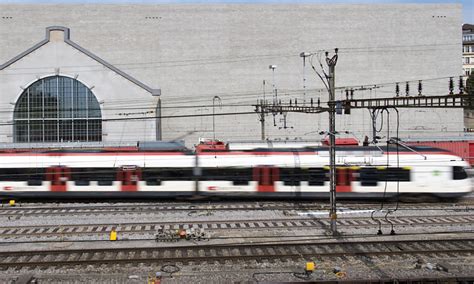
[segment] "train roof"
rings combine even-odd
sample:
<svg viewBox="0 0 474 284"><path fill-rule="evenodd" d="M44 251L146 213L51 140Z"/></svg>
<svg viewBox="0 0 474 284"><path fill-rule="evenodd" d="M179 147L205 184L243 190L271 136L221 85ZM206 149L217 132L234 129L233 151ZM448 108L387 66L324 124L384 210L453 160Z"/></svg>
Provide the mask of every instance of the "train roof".
<svg viewBox="0 0 474 284"><path fill-rule="evenodd" d="M427 146L398 146L388 146L390 147L384 146L336 146L336 151L351 152L414 152L412 153L421 152L450 152L443 149ZM322 152L329 151L330 146L318 146L316 147L292 148L260 148L249 150L243 150L240 152ZM224 152L222 151L215 151L218 152Z"/></svg>
<svg viewBox="0 0 474 284"><path fill-rule="evenodd" d="M33 153L38 154L43 153L47 154L48 153L65 153L63 154L71 153L76 154L85 153L91 154L110 153L122 154L131 153L170 153L193 154L193 151L181 149L180 150L168 149L155 150L153 149L127 149L125 150L117 148L113 149L41 149L30 151L0 151L0 153L6 153L10 154L15 153L20 153L24 154L29 153ZM441 152L445 153L449 153L449 151L429 146L411 146L407 147L401 146L398 147L394 146L388 146L336 146L336 152L359 152L376 153L393 152L405 153L410 152L414 154L418 153L425 153L430 152L437 153ZM280 153L326 152L330 150L328 146L318 146L316 147L292 148L260 148L245 150L223 150L219 149L202 151L202 153L212 153L216 154L223 153Z"/></svg>

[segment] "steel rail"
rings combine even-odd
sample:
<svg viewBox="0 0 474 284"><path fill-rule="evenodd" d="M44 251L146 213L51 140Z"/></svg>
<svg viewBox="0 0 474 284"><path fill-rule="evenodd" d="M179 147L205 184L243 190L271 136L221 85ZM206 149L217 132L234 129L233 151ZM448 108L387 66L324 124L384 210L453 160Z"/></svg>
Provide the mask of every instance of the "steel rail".
<svg viewBox="0 0 474 284"><path fill-rule="evenodd" d="M249 230L268 229L278 230L295 229L319 229L329 227L329 218L313 218L302 217L298 218L260 219L218 220L190 220L178 222L174 221L158 222L147 222L96 224L49 225L0 226L0 238L6 239L24 237L79 235L101 235L109 233L113 229L122 234L145 233L156 232L160 229L173 230L195 228L203 228L207 231ZM390 219L394 226L415 226L420 227L424 226L445 225L451 226L455 225L474 224L474 215L470 214L449 215L451 216L441 215L411 216L403 216L391 218ZM357 228L378 226L380 220L382 226L392 225L384 219L378 219L374 220L368 217L347 217L349 218L338 218L338 226L351 227Z"/></svg>
<svg viewBox="0 0 474 284"><path fill-rule="evenodd" d="M205 211L254 211L277 210L328 210L328 203L319 205L313 203L308 205L300 204L244 204L235 203L231 204L207 204L178 206L144 205L97 206L79 207L6 207L0 208L0 216L28 216L47 215L86 214L118 214L116 213L158 214L172 212L177 212L198 210ZM458 204L454 207L452 203L440 204L433 203L421 204L406 204L399 206L398 211L405 210L474 210L474 207L470 207L464 204ZM339 207L347 210L368 209L374 209L380 203L360 204L355 203L346 204L342 203ZM390 206L389 202L386 206Z"/></svg>
<svg viewBox="0 0 474 284"><path fill-rule="evenodd" d="M234 261L268 259L306 259L326 257L373 255L373 256L388 255L423 254L438 254L443 253L454 255L474 253L474 238L469 238L461 239L415 240L352 241L335 241L315 243L313 242L257 244L203 245L136 248L116 248L28 251L0 252L0 268L4 269L14 267L40 267L74 265L114 264L127 263L198 263L229 260Z"/></svg>

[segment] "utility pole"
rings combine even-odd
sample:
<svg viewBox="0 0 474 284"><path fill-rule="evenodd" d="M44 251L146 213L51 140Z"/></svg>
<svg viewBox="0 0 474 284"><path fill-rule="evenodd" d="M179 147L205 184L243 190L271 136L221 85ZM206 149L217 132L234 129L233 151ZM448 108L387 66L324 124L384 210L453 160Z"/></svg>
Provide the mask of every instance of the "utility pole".
<svg viewBox="0 0 474 284"><path fill-rule="evenodd" d="M265 140L265 110L264 106L265 102L263 101L261 101L260 108L260 112L259 117L260 115L261 129L261 139L262 141Z"/></svg>
<svg viewBox="0 0 474 284"><path fill-rule="evenodd" d="M335 55L331 58L328 57L329 53L326 51L326 62L329 68L329 73L327 76L329 83L329 99L328 103L329 109L329 130L330 152L330 201L331 205L330 210L330 217L331 231L333 236L337 235L337 228L336 223L337 219L336 198L336 158L335 135L335 104L336 106L335 97L335 67L337 62L338 56L337 54L338 50L336 47L335 51Z"/></svg>
<svg viewBox="0 0 474 284"><path fill-rule="evenodd" d="M213 143L214 147L216 145L214 144L216 140L215 133L215 101L218 100L220 105L221 103L221 98L218 96L214 96L213 99L213 110L212 117L213 133Z"/></svg>
<svg viewBox="0 0 474 284"><path fill-rule="evenodd" d="M266 114L264 110L264 105L266 105L266 80L263 80L263 99L260 104L261 106L260 118L261 128L261 139L262 141L265 140L265 116Z"/></svg>
<svg viewBox="0 0 474 284"><path fill-rule="evenodd" d="M303 58L303 106L307 105L306 104L306 73L305 75L306 57L312 56L311 55L311 53L303 52L301 52L299 56Z"/></svg>
<svg viewBox="0 0 474 284"><path fill-rule="evenodd" d="M273 97L273 104L276 105L278 101L278 97L277 92L275 80L275 69L278 67L275 65L269 65L269 69L272 70L272 79Z"/></svg>

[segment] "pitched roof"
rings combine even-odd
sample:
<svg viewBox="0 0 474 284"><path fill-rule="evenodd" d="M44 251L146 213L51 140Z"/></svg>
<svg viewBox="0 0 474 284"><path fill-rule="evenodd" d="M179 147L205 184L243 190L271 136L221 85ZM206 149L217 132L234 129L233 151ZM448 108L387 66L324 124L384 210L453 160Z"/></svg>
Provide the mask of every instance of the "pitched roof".
<svg viewBox="0 0 474 284"><path fill-rule="evenodd" d="M119 69L101 58L70 40L70 33L69 28L60 26L51 26L46 28L46 35L45 39L44 39L33 46L4 63L0 65L0 70L2 70L36 50L46 44L50 41L50 31L63 31L64 35L64 42L76 49L120 75L126 79L144 89L150 93L155 96L161 95L161 90L158 88L152 88Z"/></svg>

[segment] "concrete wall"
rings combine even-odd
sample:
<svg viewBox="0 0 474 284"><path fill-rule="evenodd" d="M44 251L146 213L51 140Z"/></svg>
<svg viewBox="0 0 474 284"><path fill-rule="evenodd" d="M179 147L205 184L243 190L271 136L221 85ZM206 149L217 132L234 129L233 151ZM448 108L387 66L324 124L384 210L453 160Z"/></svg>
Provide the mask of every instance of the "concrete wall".
<svg viewBox="0 0 474 284"><path fill-rule="evenodd" d="M212 113L213 96L220 96L223 106L214 108L216 113L253 111L252 104L262 97L264 79L268 98L272 82L272 72L267 68L269 64L276 64L275 79L280 98L285 101L297 97L300 104L304 99L302 87L302 59L298 56L301 51L312 52L323 49L340 48L336 79L336 86L355 86L429 79L424 85L423 92L428 95L442 95L448 92L448 81L445 77L461 75L461 4L316 5L25 5L3 4L0 14L12 19L0 19L0 62L4 62L40 40L46 26L61 25L71 28L71 39L151 87L159 86L162 90L162 114L166 117L191 114L196 115ZM418 110L400 110L400 137L462 135L463 123L463 110ZM276 116L274 125L272 116L267 117L267 137L271 139L320 139L318 132L328 128L327 115L289 114L287 118L287 128L283 129L282 116ZM185 138L188 144L196 143L199 137L213 137L212 117L163 118L163 139L173 139L194 132ZM260 126L256 114L215 117L215 137L225 139L260 139ZM337 118L336 129L351 131L347 136L355 136L360 139L372 131L368 112L360 110ZM327 93L314 73L307 67L307 86L306 99L319 97L322 102L327 101ZM394 96L395 86L355 92L357 98ZM71 62L70 72L92 72L89 62ZM110 97L109 101L124 106L129 105L121 98ZM396 117L392 112L391 131L395 130ZM140 132L148 131L144 125L136 125ZM411 93L416 94L416 84L411 83ZM131 99L130 103L136 106L146 106ZM2 107L8 104L2 91ZM117 126L114 131L123 132L124 126ZM341 91L337 91L337 98L341 98Z"/></svg>
<svg viewBox="0 0 474 284"><path fill-rule="evenodd" d="M15 104L25 89L40 78L58 75L74 78L82 83L92 91L101 105L103 124L103 141L114 141L134 139L143 140L152 140L156 138L155 127L155 120L121 120L130 117L129 112L138 113L150 112L146 114L139 114L133 116L154 116L158 98L111 70L64 42L64 33L60 31L51 31L50 42L42 46L11 65L0 71L0 89L3 110L0 114L0 121L9 125L2 127L0 134L0 142L13 142L13 126L9 126L13 120L13 112ZM140 104L140 108L133 108L136 103Z"/></svg>

